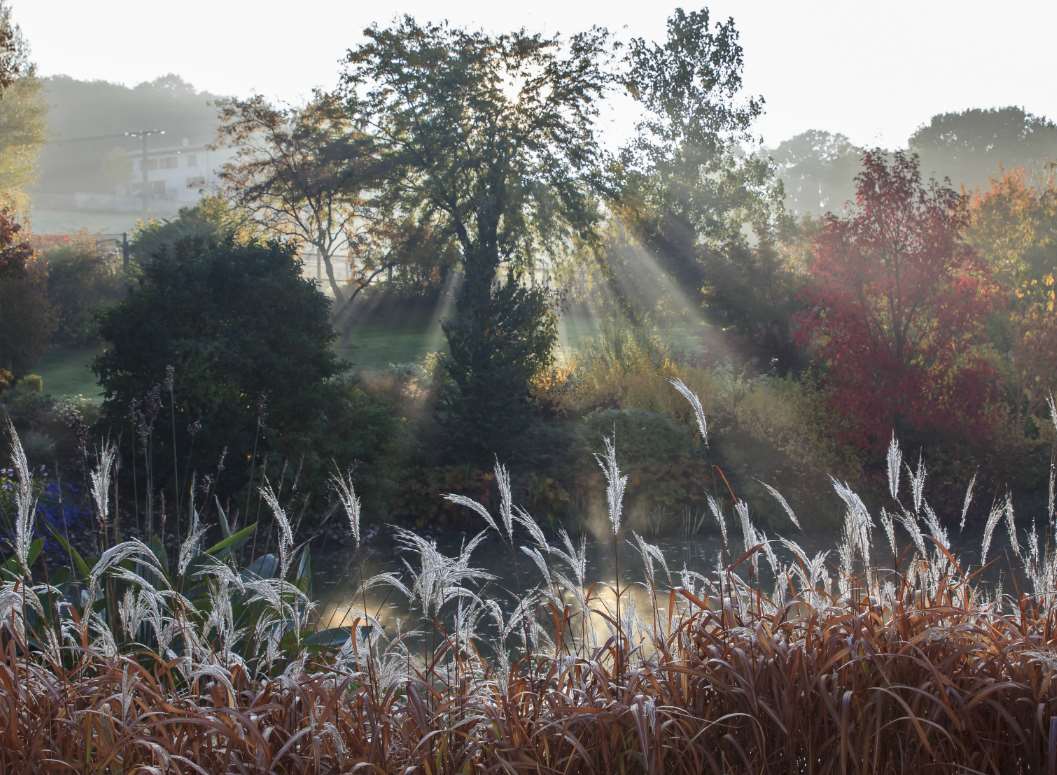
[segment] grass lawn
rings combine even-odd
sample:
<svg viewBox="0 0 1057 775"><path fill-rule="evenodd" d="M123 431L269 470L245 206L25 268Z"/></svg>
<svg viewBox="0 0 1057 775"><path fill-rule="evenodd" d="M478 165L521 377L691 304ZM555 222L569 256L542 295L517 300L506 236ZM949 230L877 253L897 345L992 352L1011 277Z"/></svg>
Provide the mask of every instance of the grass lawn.
<svg viewBox="0 0 1057 775"><path fill-rule="evenodd" d="M361 323L353 328L350 335L335 343L339 356L349 363L352 371L375 371L384 369L393 364L417 363L429 351L443 348L445 343L442 331L431 330L426 322L410 321L402 324ZM90 364L98 351L94 348L52 350L44 356L33 371L43 376L45 392L57 397L83 395L95 398L101 395ZM568 350L575 351L601 332L595 320L567 318L562 321L563 344ZM665 332L665 338L676 347L689 346L702 333L696 326L688 325Z"/></svg>
<svg viewBox="0 0 1057 775"><path fill-rule="evenodd" d="M44 378L44 392L57 397L69 397L80 395L100 399L100 390L90 366L99 351L95 348L65 348L52 350L41 359L32 371Z"/></svg>
<svg viewBox="0 0 1057 775"><path fill-rule="evenodd" d="M336 348L340 357L349 362L353 371L362 370L381 370L392 364L417 362L432 347L443 344L443 337L431 339L426 325L386 326L374 324L364 324L356 327L354 337L337 343ZM43 377L45 392L53 396L65 398L81 395L97 398L102 397L90 366L98 351L94 348L63 348L49 351L31 371Z"/></svg>
<svg viewBox="0 0 1057 775"><path fill-rule="evenodd" d="M339 355L351 364L352 370L374 371L384 369L391 365L419 362L425 354L432 350L440 350L446 347L443 333L438 329L431 332L427 323L416 321L400 324L360 323L352 329L349 336L339 340L336 346ZM560 325L559 347L567 354L573 354L602 333L598 320L579 317L562 318ZM661 338L678 350L693 350L699 343L702 333L710 327L703 323L684 323L661 332Z"/></svg>
<svg viewBox="0 0 1057 775"><path fill-rule="evenodd" d="M412 324L400 324L384 325L373 323L362 323L355 326L348 336L337 340L336 347L339 356L349 363L353 371L374 371L387 368L391 364L403 364L417 362L428 352L444 345L443 333L438 331L431 337L428 324L416 322Z"/></svg>

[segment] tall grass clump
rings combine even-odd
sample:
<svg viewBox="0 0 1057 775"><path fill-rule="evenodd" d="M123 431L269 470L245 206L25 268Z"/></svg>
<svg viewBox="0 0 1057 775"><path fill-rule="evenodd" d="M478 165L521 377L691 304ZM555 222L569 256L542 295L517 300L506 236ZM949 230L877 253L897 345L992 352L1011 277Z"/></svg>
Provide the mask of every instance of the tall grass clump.
<svg viewBox="0 0 1057 775"><path fill-rule="evenodd" d="M86 558L60 536L70 567L49 566L35 532L32 475L13 429L9 433L18 486L11 555L0 567L0 772L751 773L1057 772L1057 518L1051 496L1048 513L1023 530L1008 498L994 503L986 521L978 563L954 551L948 526L963 521L965 509L945 520L928 504L924 461L908 467L894 438L887 457L890 503L875 512L840 479L831 482L845 515L835 547L811 553L793 537L800 521L777 489L767 487L789 520L773 537L756 526L746 501L708 499L723 540L710 572L671 567L661 549L620 525L626 479L612 438L597 458L605 474L616 561L624 544L641 560L642 577L590 581L585 538L546 533L513 499L510 473L497 461L498 512L461 495L446 498L478 514L485 528L449 556L423 535L395 527L401 562L365 578L359 549L361 509L351 474L335 473L331 484L357 546L357 593L339 626L325 628L310 595L311 556L298 541L280 496L265 479L258 489L271 514L278 556L248 552L256 524L232 532L218 507L216 525L206 525L190 488L178 561L139 539L116 541L112 531L97 557ZM473 563L491 532L513 557L528 556L538 578L527 593ZM385 627L368 604L368 593L406 598L412 619ZM91 477L100 523L108 524L113 502L107 453ZM703 406L686 384L677 383L703 436L709 429ZM207 531L219 531L219 541L206 547ZM1005 530L1001 553L992 543Z"/></svg>

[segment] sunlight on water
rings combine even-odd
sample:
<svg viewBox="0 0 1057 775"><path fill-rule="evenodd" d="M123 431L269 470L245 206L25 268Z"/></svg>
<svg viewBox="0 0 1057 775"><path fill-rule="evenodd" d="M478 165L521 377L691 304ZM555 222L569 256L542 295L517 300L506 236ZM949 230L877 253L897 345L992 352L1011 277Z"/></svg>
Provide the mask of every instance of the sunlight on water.
<svg viewBox="0 0 1057 775"><path fill-rule="evenodd" d="M578 602L566 592L544 588L545 581L532 561L519 551L512 554L508 546L497 539L490 538L473 553L472 564L496 576L496 580L486 583L479 594L483 600L495 600L506 615L529 591L550 592L566 606L570 623L567 636L571 642L600 646L610 637L617 614L613 548L612 541L587 539L587 573L584 592L589 612L585 625ZM369 617L377 620L389 635L423 626L422 617L397 590L381 586L369 590L365 597L358 592L361 580L387 570L395 570L399 563L395 549L385 536L378 536L362 559L347 553L316 554L316 583L320 590L319 627L351 627L356 620L363 621L365 608ZM711 568L720 545L718 536L709 535L687 540L660 540L673 575L670 581L662 569L657 567L657 622L663 622L667 616L669 603L668 588L679 584L678 573L684 566L703 573ZM641 581L643 574L642 560L632 546L621 544L620 614L625 621L632 611L645 628L643 635L648 635L654 622L654 601ZM447 554L457 553L461 538L444 537L440 549ZM442 618L450 617L456 605L452 602L442 611Z"/></svg>

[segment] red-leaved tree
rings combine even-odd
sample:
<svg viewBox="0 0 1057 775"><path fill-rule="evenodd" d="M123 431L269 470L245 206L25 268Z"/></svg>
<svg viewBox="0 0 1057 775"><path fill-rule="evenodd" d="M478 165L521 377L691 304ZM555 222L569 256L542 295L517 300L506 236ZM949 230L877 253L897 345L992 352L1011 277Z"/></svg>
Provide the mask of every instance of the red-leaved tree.
<svg viewBox="0 0 1057 775"><path fill-rule="evenodd" d="M20 237L21 226L14 220L10 212L6 210L0 210L0 278L5 277L20 276L24 271L27 263L33 254L33 249L29 242Z"/></svg>
<svg viewBox="0 0 1057 775"><path fill-rule="evenodd" d="M916 156L874 150L863 155L863 169L856 179L856 204L843 218L829 213L815 242L806 292L810 308L799 320L798 334L824 368L834 405L847 421L847 438L865 448L883 447L893 430L901 435L934 434L984 437L995 387L994 373L985 356L987 318L999 298L985 263L960 238L968 217L966 197L933 181L923 184Z"/></svg>

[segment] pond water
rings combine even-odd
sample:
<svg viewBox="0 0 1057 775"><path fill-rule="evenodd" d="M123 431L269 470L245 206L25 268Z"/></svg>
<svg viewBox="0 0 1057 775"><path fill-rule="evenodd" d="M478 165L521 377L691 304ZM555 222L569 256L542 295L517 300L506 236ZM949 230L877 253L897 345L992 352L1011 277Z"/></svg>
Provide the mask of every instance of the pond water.
<svg viewBox="0 0 1057 775"><path fill-rule="evenodd" d="M347 625L363 610L364 600L356 594L361 577L368 578L380 572L403 570L400 557L405 556L414 568L417 558L403 554L388 531L381 531L356 552L351 547L340 551L316 549L313 555L315 592L322 609L320 625L324 627ZM497 577L481 585L481 598L495 600L508 612L526 592L543 584L543 577L532 559L519 549L513 550L493 532L473 552L471 564ZM678 572L683 566L703 573L713 567L722 544L719 536L706 535L692 540L660 539L655 543L662 549L673 576L673 584L678 585ZM594 584L601 604L608 598L615 599L615 558L613 541L587 538L587 584ZM367 594L367 608L387 629L418 615L410 613L407 601L397 592L381 586ZM643 579L643 563L637 551L625 542L620 548L621 586L625 588ZM441 553L455 557L464 543L474 536L470 533L451 533L433 537ZM551 567L568 575L568 569L550 557ZM658 567L659 580L667 581L662 568ZM644 594L638 588L627 595ZM532 545L526 536L525 545Z"/></svg>
<svg viewBox="0 0 1057 775"><path fill-rule="evenodd" d="M381 586L368 593L365 600L356 593L361 580L382 572L397 572L407 579L400 559L404 557L416 568L417 557L402 553L390 530L382 528L367 539L361 550L315 547L313 554L315 593L320 603L320 627L350 626L357 617L362 618L365 604L369 614L379 620L388 632L412 628L421 620L398 591ZM529 590L542 587L545 580L532 559L519 549L514 551L492 531L474 551L470 564L497 577L480 585L480 597L496 601L508 614ZM592 586L593 627L600 636L607 626L603 617L614 613L616 569L617 564L611 535L586 538L586 582ZM661 549L672 575L671 586L679 586L682 567L708 575L714 570L722 544L719 534L704 532L686 537L667 537L646 539ZM631 601L641 614L653 605L642 583L644 572L642 557L624 536L619 551L621 606ZM828 533L804 534L791 529L786 534L797 541L811 556L820 551L831 551L827 562L832 571L838 561L835 535ZM979 556L979 535L952 536L952 546L961 561L976 563ZM451 533L431 537L444 555L455 556L473 533ZM890 551L880 529L874 535L877 566L891 566ZM1008 576L1003 557L1004 537L996 531L990 557L998 559L1002 569L996 573ZM668 590L668 579L662 567L656 563L657 588ZM551 568L569 575L567 568L554 557L548 559ZM731 550L740 555L741 539L731 534ZM780 560L789 562L789 551L776 546ZM767 562L760 558L761 573L766 573ZM522 544L531 545L529 536L522 534ZM547 537L553 545L560 545L555 537ZM660 604L666 606L666 593Z"/></svg>

